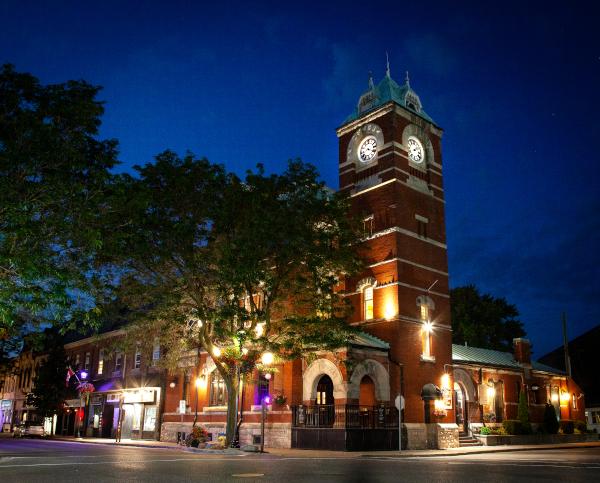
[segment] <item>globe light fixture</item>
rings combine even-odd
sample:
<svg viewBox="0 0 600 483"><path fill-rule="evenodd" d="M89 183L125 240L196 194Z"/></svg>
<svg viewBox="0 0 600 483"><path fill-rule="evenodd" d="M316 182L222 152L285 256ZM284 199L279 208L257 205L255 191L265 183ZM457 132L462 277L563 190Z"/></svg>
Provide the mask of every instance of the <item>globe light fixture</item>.
<svg viewBox="0 0 600 483"><path fill-rule="evenodd" d="M86 371L81 371L80 375L82 379L87 379L88 375L88 372Z"/></svg>
<svg viewBox="0 0 600 483"><path fill-rule="evenodd" d="M269 365L273 363L274 359L274 355L270 352L266 352L262 355L261 360L262 364L265 365Z"/></svg>
<svg viewBox="0 0 600 483"><path fill-rule="evenodd" d="M215 346L213 349L213 355L216 357L220 357L221 355L221 351L219 347Z"/></svg>

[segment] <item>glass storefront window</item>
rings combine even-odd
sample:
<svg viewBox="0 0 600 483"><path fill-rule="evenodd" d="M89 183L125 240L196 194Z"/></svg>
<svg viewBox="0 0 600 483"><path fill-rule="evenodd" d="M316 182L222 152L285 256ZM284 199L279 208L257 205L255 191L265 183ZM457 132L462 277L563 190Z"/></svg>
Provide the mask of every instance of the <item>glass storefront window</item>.
<svg viewBox="0 0 600 483"><path fill-rule="evenodd" d="M157 410L156 406L149 406L151 407L146 407L145 411L143 431L154 431L156 427L156 414Z"/></svg>
<svg viewBox="0 0 600 483"><path fill-rule="evenodd" d="M143 404L133 404L132 428L132 430L140 430L141 412L142 412Z"/></svg>

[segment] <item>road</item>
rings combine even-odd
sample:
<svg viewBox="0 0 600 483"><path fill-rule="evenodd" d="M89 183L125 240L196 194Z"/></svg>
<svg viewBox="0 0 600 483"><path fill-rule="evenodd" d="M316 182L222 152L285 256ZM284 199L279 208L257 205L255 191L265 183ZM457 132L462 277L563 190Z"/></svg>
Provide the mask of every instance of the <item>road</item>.
<svg viewBox="0 0 600 483"><path fill-rule="evenodd" d="M232 481L243 482L356 482L441 481L445 482L560 481L600 481L600 448L585 448L468 455L469 456L411 457L396 458L364 456L337 458L312 458L249 454L239 455L191 454L179 450L108 446L57 441L0 439L0 482L31 482L120 481L173 482L193 481L212 482Z"/></svg>

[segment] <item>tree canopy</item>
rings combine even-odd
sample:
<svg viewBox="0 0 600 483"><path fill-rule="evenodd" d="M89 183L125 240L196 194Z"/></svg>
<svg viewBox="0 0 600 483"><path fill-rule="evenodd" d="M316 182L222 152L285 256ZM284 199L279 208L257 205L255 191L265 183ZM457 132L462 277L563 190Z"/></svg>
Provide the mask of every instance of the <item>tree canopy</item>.
<svg viewBox="0 0 600 483"><path fill-rule="evenodd" d="M129 188L122 191L128 219L110 251L118 256L118 265L123 268L121 293L137 322L131 338L151 343L158 336L167 347L166 362L173 368L190 349L206 351L212 358L228 389L229 406L227 436L231 441L235 424L235 403L239 388L238 374L251 373L265 351L269 351L281 358L294 358L319 349L332 349L344 345L353 329L346 324L347 304L336 288L339 276L356 271L358 263L352 245L358 232L347 214L347 201L342 195L331 192L319 179L315 168L300 161L291 161L283 174L266 175L261 167L247 173L244 180L225 172L224 168L189 154L182 158L170 151L157 156L156 162L138 168L139 178L123 177Z"/></svg>
<svg viewBox="0 0 600 483"><path fill-rule="evenodd" d="M65 400L71 397L75 397L76 393L72 387L68 387L65 383L65 377L67 370L67 358L62 339L58 336L57 331L45 331L45 338L44 343L47 355L46 359L38 369L34 381L32 392L28 395L27 404L34 406L37 410L40 416L46 417L51 416L63 408Z"/></svg>
<svg viewBox="0 0 600 483"><path fill-rule="evenodd" d="M94 252L101 244L99 222L107 208L106 191L111 182L110 169L117 164L116 140L98 140L98 131L104 107L96 98L100 88L83 81L71 81L43 86L32 74L17 72L11 64L0 67L0 340L17 334L23 326L31 326L41 322L87 321L91 305L88 299L94 288L94 279L90 275Z"/></svg>
<svg viewBox="0 0 600 483"><path fill-rule="evenodd" d="M452 334L453 343L462 344L466 343L472 346L503 351L512 351L512 344L513 338L525 336L525 331L522 323L519 319L519 313L515 305L508 303L505 298L497 298L487 294L480 294L479 290L473 285L462 286L450 290L451 313L453 336Z"/></svg>

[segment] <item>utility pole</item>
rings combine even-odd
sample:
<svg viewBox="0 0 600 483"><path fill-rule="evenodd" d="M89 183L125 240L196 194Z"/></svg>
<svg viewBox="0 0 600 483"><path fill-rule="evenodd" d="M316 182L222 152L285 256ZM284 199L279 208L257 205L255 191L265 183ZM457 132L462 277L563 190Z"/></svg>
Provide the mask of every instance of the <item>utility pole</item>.
<svg viewBox="0 0 600 483"><path fill-rule="evenodd" d="M568 349L568 344L566 314L564 311L562 314L563 342L565 362L565 369L568 376L570 378L572 377L571 370L571 366L569 354Z"/></svg>

